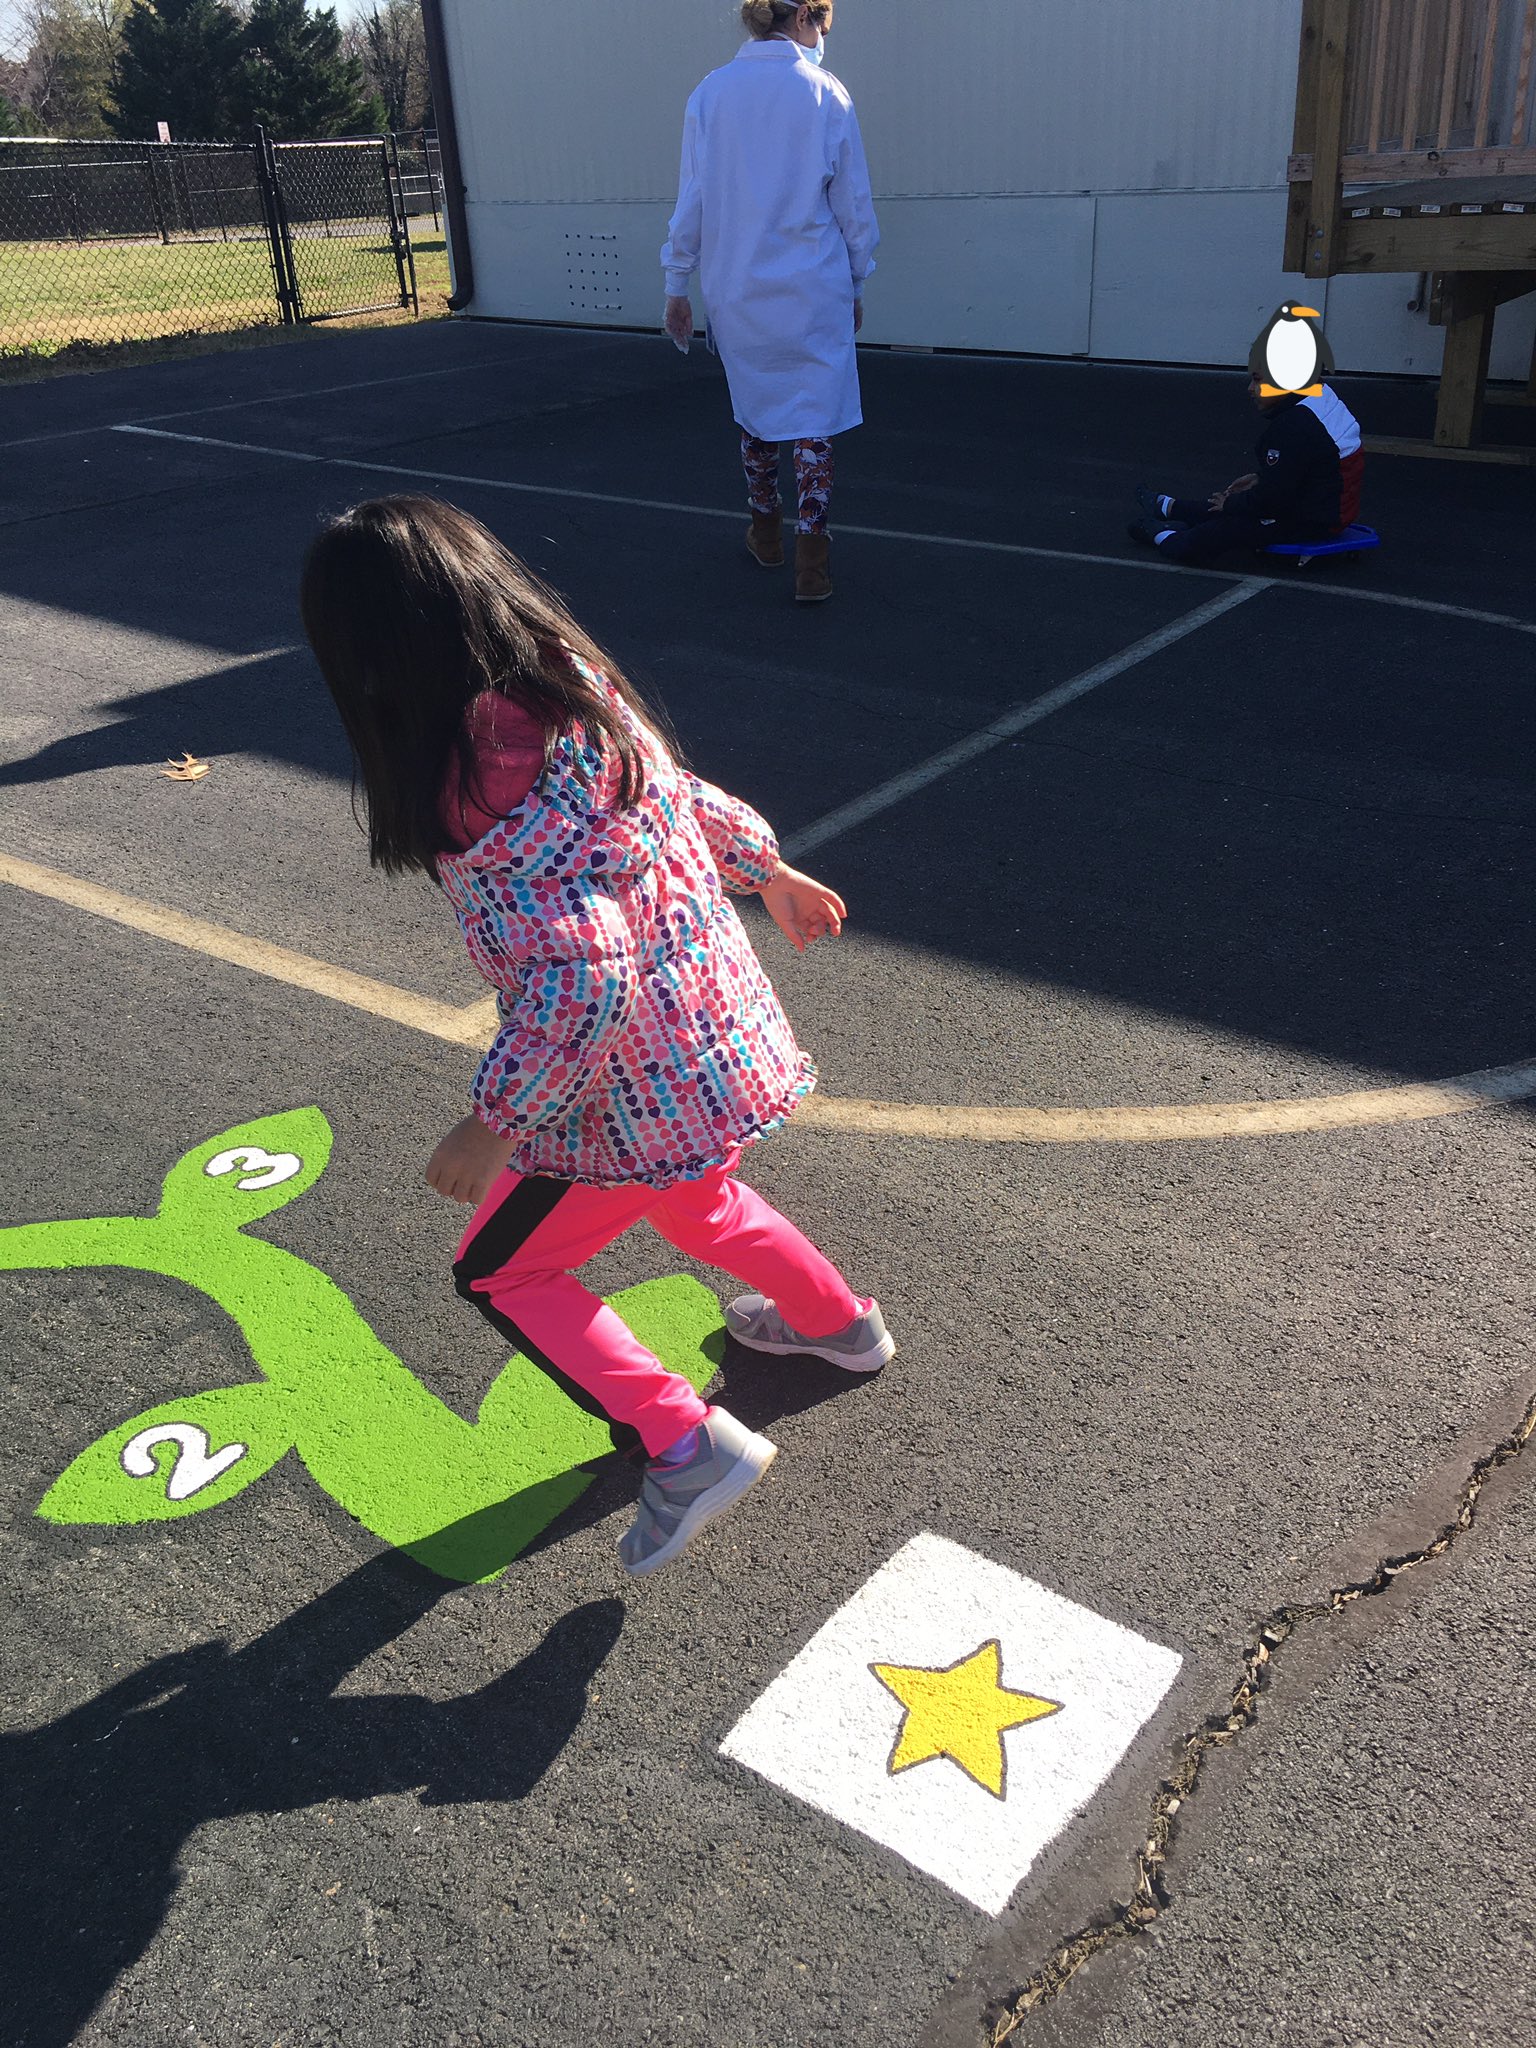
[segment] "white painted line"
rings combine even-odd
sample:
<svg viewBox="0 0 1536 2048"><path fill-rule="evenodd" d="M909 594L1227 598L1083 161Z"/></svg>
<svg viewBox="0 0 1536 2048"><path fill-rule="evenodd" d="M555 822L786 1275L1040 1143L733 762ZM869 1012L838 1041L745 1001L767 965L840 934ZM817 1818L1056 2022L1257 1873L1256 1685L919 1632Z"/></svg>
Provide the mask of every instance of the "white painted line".
<svg viewBox="0 0 1536 2048"><path fill-rule="evenodd" d="M170 430L124 421L110 431L302 463L497 491L740 523L743 512L685 502L610 493L369 461L360 457L323 455ZM1136 569L1166 575L1201 576L1231 582L1237 573L1189 568L1148 557L1125 557L1028 545L838 523L838 534L1033 558Z"/></svg>
<svg viewBox="0 0 1536 2048"><path fill-rule="evenodd" d="M131 670L136 689L207 677L310 651L303 642L242 651L159 633L149 629L86 616L79 607L0 594L0 632L14 649L23 633L39 645L41 666L82 678L93 668L118 676ZM63 716L56 708L50 721L57 725ZM117 717L107 717L102 724L117 723Z"/></svg>
<svg viewBox="0 0 1536 2048"><path fill-rule="evenodd" d="M742 514L677 502L610 494L563 487L539 485L374 462L348 456L326 456L124 423L111 431L317 465L406 478L419 481L463 485L537 497L548 497L716 519L741 519Z"/></svg>
<svg viewBox="0 0 1536 2048"><path fill-rule="evenodd" d="M951 1541L924 1532L911 1540L836 1612L739 1720L721 1751L797 1798L888 1847L987 1913L1000 1914L1039 1854L1101 1788L1171 1687L1183 1660L1174 1652Z"/></svg>
<svg viewBox="0 0 1536 2048"><path fill-rule="evenodd" d="M483 1046L487 1037L481 1003L464 1010L429 999L212 923L16 857L0 854L0 880L29 892L100 916L163 940L454 1043Z"/></svg>
<svg viewBox="0 0 1536 2048"><path fill-rule="evenodd" d="M1501 627L1536 636L1536 621L1437 601L1295 577L1254 579L1237 572L1190 567L1163 561L1150 554L1119 555L859 525L838 522L838 534L1001 555L1225 582L1263 580L1267 586L1292 593L1361 600ZM109 430L287 460L429 482L720 520L741 521L741 511L699 505L374 462L348 456L322 456L294 450L180 433L124 422Z"/></svg>
<svg viewBox="0 0 1536 2048"><path fill-rule="evenodd" d="M291 461L327 465L332 458L300 451L274 449L258 444L246 444L218 438L177 432L130 422L113 424L109 431L116 433L269 456L278 456Z"/></svg>
<svg viewBox="0 0 1536 2048"><path fill-rule="evenodd" d="M502 367L514 359L510 356L468 363L299 391L285 391L144 416L135 425L240 410L256 405L334 395L360 390L468 373L482 369ZM98 422L0 442L0 453L7 450L120 429L120 423Z"/></svg>
<svg viewBox="0 0 1536 2048"><path fill-rule="evenodd" d="M507 356L300 391L279 393L141 416L138 425L244 409L253 405L322 396L507 366L517 360L511 351ZM566 337L574 332L613 339L637 339L636 329L585 328L573 323L551 324L523 320L495 321L478 318L469 324ZM1106 360L1095 363L1073 359L1056 366L1068 368L1092 368L1155 374L1174 373L1215 376L1229 374L1176 364L1143 364ZM112 430L111 423L98 423L0 442L0 451Z"/></svg>
<svg viewBox="0 0 1536 2048"><path fill-rule="evenodd" d="M81 437L113 429L106 423L94 423L70 429L62 429L15 438L0 443L0 452Z"/></svg>
<svg viewBox="0 0 1536 2048"><path fill-rule="evenodd" d="M1306 582L1303 578L1293 587L1323 595L1335 595L1363 602L1381 604L1469 622L1507 628L1529 635L1536 635L1536 623L1496 612L1361 587L1344 588L1340 586ZM1287 581L1277 587L1292 588Z"/></svg>
<svg viewBox="0 0 1536 2048"><path fill-rule="evenodd" d="M1265 579L1251 578L1042 695L1019 704L989 724L785 839L783 851L794 860L860 825L914 793L1005 742L1104 683L1110 681L1272 586Z"/></svg>
<svg viewBox="0 0 1536 2048"><path fill-rule="evenodd" d="M251 406L335 395L451 376L466 375L484 369L506 368L517 360L510 351L506 356L362 380L304 390L277 392L210 405L186 408L154 415L142 415L138 425L245 409Z"/></svg>

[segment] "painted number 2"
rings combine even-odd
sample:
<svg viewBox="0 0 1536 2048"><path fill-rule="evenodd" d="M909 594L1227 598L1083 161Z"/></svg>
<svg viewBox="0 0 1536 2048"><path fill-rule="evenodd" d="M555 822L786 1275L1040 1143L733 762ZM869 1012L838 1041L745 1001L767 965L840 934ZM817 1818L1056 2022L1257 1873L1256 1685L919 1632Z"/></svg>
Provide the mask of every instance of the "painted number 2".
<svg viewBox="0 0 1536 2048"><path fill-rule="evenodd" d="M145 1428L124 1445L120 1455L123 1470L135 1478L153 1477L158 1468L151 1452L161 1443L175 1443L178 1453L166 1479L166 1496L168 1500L182 1501L201 1491L248 1454L248 1445L236 1442L210 1454L208 1433L196 1424L168 1423Z"/></svg>
<svg viewBox="0 0 1536 2048"><path fill-rule="evenodd" d="M289 1152L271 1153L258 1146L246 1146L220 1152L209 1160L203 1170L208 1177L220 1177L239 1170L242 1176L236 1184L242 1191L254 1191L271 1187L291 1179L302 1170L303 1161L297 1154Z"/></svg>

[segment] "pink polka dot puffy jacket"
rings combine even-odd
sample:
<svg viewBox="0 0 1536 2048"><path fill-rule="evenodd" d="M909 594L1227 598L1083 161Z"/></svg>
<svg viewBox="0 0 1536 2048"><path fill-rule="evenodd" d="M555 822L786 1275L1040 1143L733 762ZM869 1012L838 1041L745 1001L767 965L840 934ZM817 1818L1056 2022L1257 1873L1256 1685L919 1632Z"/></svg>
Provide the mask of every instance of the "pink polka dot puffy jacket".
<svg viewBox="0 0 1536 2048"><path fill-rule="evenodd" d="M641 1182L660 1188L700 1175L780 1125L815 1082L815 1065L804 1055L726 891L749 893L770 879L779 865L775 834L754 809L676 766L626 708L623 713L650 760L646 788L635 807L615 807L619 774L578 727L557 741L553 760L524 803L464 854L440 856L437 871L477 968L496 993L501 1024L471 1087L475 1112L490 1128L519 1141L510 1162L516 1171L609 1187Z"/></svg>

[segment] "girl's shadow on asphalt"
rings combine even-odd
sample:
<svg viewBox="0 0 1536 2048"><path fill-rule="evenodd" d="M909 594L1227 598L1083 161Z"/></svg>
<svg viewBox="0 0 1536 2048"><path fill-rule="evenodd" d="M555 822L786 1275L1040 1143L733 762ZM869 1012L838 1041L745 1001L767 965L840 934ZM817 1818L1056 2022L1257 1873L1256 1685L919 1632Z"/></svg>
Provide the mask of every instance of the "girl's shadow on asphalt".
<svg viewBox="0 0 1536 2048"><path fill-rule="evenodd" d="M724 1408L749 1429L771 1433L775 1422L851 1393L881 1377L854 1374L808 1356L779 1357L752 1352L736 1345L722 1331L705 1343L704 1350L720 1362L720 1373L708 1386L703 1398ZM592 1485L527 1545L523 1553L531 1555L559 1543L621 1511L630 1511L639 1491L640 1461L611 1453L585 1468L592 1476ZM474 1555L464 1544L474 1522L484 1520L489 1536L499 1506L440 1533L432 1542L447 1540L459 1554ZM484 1555L488 1570L502 1561L489 1546ZM416 1555L429 1555L424 1545L417 1545Z"/></svg>
<svg viewBox="0 0 1536 2048"><path fill-rule="evenodd" d="M119 1976L152 1942L179 1883L179 1857L192 1832L207 1821L417 1790L425 1805L520 1801L536 1787L581 1723L593 1677L619 1638L625 1613L618 1599L591 1601L561 1619L521 1663L477 1691L443 1703L400 1693L334 1697L347 1674L426 1615L453 1586L412 1559L393 1551L378 1556L239 1652L216 1640L159 1659L36 1732L0 1735L0 1803L8 1811L0 1841L0 1912L7 1933L0 1956L0 2039L7 2048L66 2048ZM743 1422L758 1429L857 1388L854 1376L809 1359L769 1360L725 1346L723 1376L710 1391ZM634 1468L611 1456L594 1467L592 1486L529 1547L541 1550L628 1506L637 1490ZM438 1534L456 1552L485 1541L472 1517Z"/></svg>
<svg viewBox="0 0 1536 2048"><path fill-rule="evenodd" d="M0 1736L5 1831L0 1850L0 1909L6 1932L0 1964L0 2038L11 2048L66 2048L121 1972L145 1953L178 1886L180 1851L196 1827L223 1818L417 1790L426 1805L519 1801L531 1792L564 1748L584 1714L590 1682L619 1637L624 1609L616 1598L590 1602L562 1618L521 1663L475 1692L442 1703L402 1694L334 1697L348 1672L428 1613L451 1586L393 1551L375 1559L238 1652L217 1640L157 1660L38 1731Z"/></svg>

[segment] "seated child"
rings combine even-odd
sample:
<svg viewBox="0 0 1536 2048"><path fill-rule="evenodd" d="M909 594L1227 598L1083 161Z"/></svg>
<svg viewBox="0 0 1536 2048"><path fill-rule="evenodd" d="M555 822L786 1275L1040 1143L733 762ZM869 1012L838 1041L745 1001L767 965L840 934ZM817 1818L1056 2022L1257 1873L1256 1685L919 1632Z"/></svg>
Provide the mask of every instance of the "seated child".
<svg viewBox="0 0 1536 2048"><path fill-rule="evenodd" d="M1328 384L1315 397L1289 393L1272 398L1262 397L1257 380L1249 379L1249 393L1265 421L1255 448L1258 468L1206 500L1178 499L1140 487L1136 495L1144 518L1129 527L1130 537L1182 563L1202 563L1234 550L1260 550L1273 543L1331 539L1358 517L1363 460L1359 423Z"/></svg>

